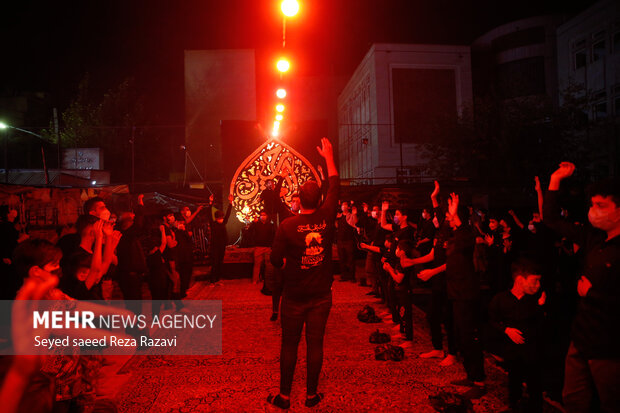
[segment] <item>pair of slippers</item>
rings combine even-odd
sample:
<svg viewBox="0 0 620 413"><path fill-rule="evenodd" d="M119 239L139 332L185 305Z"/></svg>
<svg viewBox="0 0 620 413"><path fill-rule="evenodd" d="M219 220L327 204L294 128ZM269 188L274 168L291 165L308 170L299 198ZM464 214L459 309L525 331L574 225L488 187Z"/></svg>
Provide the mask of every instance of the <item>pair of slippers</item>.
<svg viewBox="0 0 620 413"><path fill-rule="evenodd" d="M268 403L273 405L282 409L286 409L290 408L290 399L283 399L279 394L274 396L270 394L267 398ZM305 405L308 407L313 407L317 405L324 397L323 393L318 393L311 398L306 398Z"/></svg>

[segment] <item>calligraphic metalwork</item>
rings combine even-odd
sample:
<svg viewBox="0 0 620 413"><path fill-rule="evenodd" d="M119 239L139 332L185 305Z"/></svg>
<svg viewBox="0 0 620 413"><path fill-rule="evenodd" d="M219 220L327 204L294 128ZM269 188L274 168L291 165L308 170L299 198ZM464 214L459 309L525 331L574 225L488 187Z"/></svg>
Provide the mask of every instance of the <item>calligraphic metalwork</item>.
<svg viewBox="0 0 620 413"><path fill-rule="evenodd" d="M277 180L284 179L281 192L281 199L289 206L293 195L303 183L309 180L316 180L320 186L321 181L316 171L307 159L297 152L293 148L278 140L270 139L258 148L241 163L232 180L230 190L233 195L233 205L236 217L242 222L247 223L253 221L258 215L263 206L260 196L265 187L268 180Z"/></svg>

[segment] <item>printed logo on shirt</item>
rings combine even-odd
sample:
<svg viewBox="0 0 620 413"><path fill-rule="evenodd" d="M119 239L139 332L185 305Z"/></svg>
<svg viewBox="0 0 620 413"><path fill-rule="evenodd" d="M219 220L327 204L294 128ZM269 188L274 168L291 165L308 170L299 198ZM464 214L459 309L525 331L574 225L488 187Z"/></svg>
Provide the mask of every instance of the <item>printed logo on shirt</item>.
<svg viewBox="0 0 620 413"><path fill-rule="evenodd" d="M301 260L301 269L307 269L316 266L322 263L325 256L323 253L324 249L322 246L323 239L321 234L317 232L311 232L306 235L305 240L306 248Z"/></svg>
<svg viewBox="0 0 620 413"><path fill-rule="evenodd" d="M315 232L320 231L326 229L327 225L325 221L324 221L320 224L313 224L301 225L297 227L297 232Z"/></svg>

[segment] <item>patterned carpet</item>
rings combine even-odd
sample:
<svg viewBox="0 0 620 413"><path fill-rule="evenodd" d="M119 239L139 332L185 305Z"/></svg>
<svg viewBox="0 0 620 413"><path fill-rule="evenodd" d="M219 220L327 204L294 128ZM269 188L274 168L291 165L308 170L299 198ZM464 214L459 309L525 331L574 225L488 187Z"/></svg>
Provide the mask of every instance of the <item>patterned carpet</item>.
<svg viewBox="0 0 620 413"><path fill-rule="evenodd" d="M222 286L211 287L202 282L195 283L189 294L192 299L223 299L223 352L222 356L188 357L178 356L174 357L136 356L128 360L107 384L116 386L116 396L121 412L142 412L281 411L265 402L267 394L278 391L280 330L279 322L269 322L271 298L258 293L260 286L251 284L247 279L224 281ZM461 364L441 368L438 359L424 360L417 357L419 353L430 350L430 341L427 324L421 311L415 311L413 348L406 349L406 359L400 362L374 360L374 345L368 342L368 337L375 329L394 334L393 323L364 324L356 320L356 313L366 304L372 304L379 314L386 310L373 298L365 295L369 290L351 283L334 282L334 302L328 323L325 341L325 357L319 388L326 398L312 410L302 405L305 397L305 344L302 338L293 388L291 411L313 410L334 412L369 411L434 412L427 397L441 390L458 392L466 389L452 387L449 382L464 376ZM489 393L474 405L477 412L496 412L504 409L506 375L488 364L487 368Z"/></svg>

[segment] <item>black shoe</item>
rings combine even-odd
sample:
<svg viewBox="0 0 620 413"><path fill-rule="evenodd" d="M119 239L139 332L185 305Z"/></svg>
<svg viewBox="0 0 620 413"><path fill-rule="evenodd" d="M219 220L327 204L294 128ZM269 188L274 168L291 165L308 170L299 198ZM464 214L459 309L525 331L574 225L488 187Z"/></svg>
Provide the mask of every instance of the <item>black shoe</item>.
<svg viewBox="0 0 620 413"><path fill-rule="evenodd" d="M270 394L267 398L268 403L269 403L273 405L282 409L286 409L290 408L290 400L286 400L282 398L279 394L274 396Z"/></svg>
<svg viewBox="0 0 620 413"><path fill-rule="evenodd" d="M305 405L305 406L310 407L316 406L324 397L325 396L321 393L317 393L314 397L310 398L306 398Z"/></svg>
<svg viewBox="0 0 620 413"><path fill-rule="evenodd" d="M338 281L341 282L345 282L350 281L350 279L344 278L341 277Z"/></svg>
<svg viewBox="0 0 620 413"><path fill-rule="evenodd" d="M272 292L265 288L261 289L260 292L264 295L268 296L272 296L273 294Z"/></svg>
<svg viewBox="0 0 620 413"><path fill-rule="evenodd" d="M278 313L276 312L274 312L270 318L270 321L276 321L278 318Z"/></svg>
<svg viewBox="0 0 620 413"><path fill-rule="evenodd" d="M364 295L372 296L376 296L376 293L372 291L369 292Z"/></svg>

